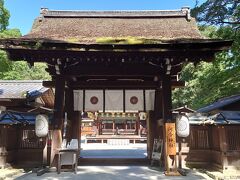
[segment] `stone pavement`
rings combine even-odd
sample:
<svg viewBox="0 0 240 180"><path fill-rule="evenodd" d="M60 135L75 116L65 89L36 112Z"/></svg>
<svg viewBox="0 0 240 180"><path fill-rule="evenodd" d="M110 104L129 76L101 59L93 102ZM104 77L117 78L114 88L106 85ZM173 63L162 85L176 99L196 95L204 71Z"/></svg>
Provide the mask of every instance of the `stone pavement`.
<svg viewBox="0 0 240 180"><path fill-rule="evenodd" d="M141 143L137 144L121 145L112 145L97 143L91 143L87 144L82 144L81 147L82 149L80 155L81 157L90 158L100 158L98 157L105 158L146 158L147 154L147 144Z"/></svg>
<svg viewBox="0 0 240 180"><path fill-rule="evenodd" d="M11 179L12 179L13 176L23 173L25 171L22 169L17 169L9 167L8 168L0 169L0 180Z"/></svg>
<svg viewBox="0 0 240 180"><path fill-rule="evenodd" d="M37 176L36 173L23 173L20 175L13 178L23 180L33 180L38 179L49 180L53 180L64 179L62 180L70 179L93 180L154 180L165 179L163 180L174 179L178 180L182 179L186 180L209 179L207 175L195 171L191 171L185 176L172 177L168 177L164 175L163 171L156 167L140 166L132 166L128 165L118 166L112 166L100 164L101 166L94 165L92 166L87 165L85 166L78 166L77 175L72 172L62 172L61 174L57 174L56 171L49 172L41 176ZM84 158L146 158L147 153L146 152L147 144L138 144L120 145L112 145L93 143L91 144L81 144L82 151L80 156Z"/></svg>
<svg viewBox="0 0 240 180"><path fill-rule="evenodd" d="M209 177L203 174L193 171L189 171L189 173L185 176L180 176L176 177L170 176L165 176L162 171L145 166L79 166L78 168L77 175L72 172L63 172L60 174L55 173L57 172L51 172L41 175L43 176L38 176L34 173L24 174L18 177L15 177L15 179L22 180L35 180L39 179L44 180L66 180L70 179L93 180L162 180L160 179L167 180L191 180L206 179L210 179Z"/></svg>

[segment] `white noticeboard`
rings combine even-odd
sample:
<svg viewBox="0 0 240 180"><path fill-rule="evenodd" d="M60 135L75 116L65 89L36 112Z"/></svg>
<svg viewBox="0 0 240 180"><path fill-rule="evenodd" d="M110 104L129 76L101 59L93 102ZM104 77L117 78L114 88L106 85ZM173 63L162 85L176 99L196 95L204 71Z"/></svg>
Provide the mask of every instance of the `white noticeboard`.
<svg viewBox="0 0 240 180"><path fill-rule="evenodd" d="M152 160L160 161L163 147L163 140L161 139L154 139L153 149L152 154Z"/></svg>

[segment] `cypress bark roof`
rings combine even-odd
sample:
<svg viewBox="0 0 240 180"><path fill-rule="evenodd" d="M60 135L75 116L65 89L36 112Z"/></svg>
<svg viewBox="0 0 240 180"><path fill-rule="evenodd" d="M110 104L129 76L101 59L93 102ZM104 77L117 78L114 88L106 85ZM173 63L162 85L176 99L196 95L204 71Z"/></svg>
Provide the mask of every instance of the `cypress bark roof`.
<svg viewBox="0 0 240 180"><path fill-rule="evenodd" d="M167 11L53 11L46 9L41 9L41 15L35 21L32 29L29 34L22 37L26 39L39 39L43 38L45 39L60 40L70 42L74 42L86 44L94 44L103 42L106 40L101 41L102 38L110 38L110 39L121 43L125 39L133 37L136 38L132 41L141 40L153 40L158 41L171 40L200 39L204 39L204 37L199 33L195 20L189 16L189 9L183 8L181 10Z"/></svg>

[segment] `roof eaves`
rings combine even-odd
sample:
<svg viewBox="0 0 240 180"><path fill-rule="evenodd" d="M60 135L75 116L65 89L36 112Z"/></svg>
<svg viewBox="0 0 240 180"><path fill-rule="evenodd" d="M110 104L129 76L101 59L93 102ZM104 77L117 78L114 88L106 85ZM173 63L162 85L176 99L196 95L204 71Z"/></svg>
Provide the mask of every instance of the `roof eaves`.
<svg viewBox="0 0 240 180"><path fill-rule="evenodd" d="M218 109L225 106L238 101L240 100L240 95L233 95L235 96L225 97L227 98L222 98L215 102L211 104L201 108L196 111L198 112L209 112L213 110Z"/></svg>

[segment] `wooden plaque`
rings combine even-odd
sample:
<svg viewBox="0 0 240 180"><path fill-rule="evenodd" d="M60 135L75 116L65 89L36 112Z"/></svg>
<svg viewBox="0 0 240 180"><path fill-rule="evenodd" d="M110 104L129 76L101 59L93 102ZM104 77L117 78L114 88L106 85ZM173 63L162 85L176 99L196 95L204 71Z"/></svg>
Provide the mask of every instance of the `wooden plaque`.
<svg viewBox="0 0 240 180"><path fill-rule="evenodd" d="M167 155L176 155L176 136L175 123L166 123L165 125L166 135L167 151Z"/></svg>

